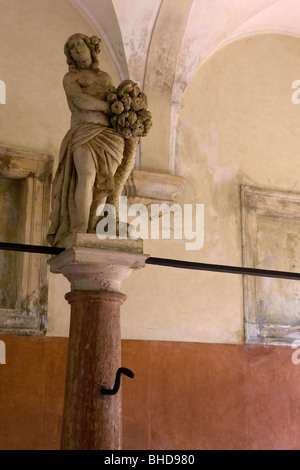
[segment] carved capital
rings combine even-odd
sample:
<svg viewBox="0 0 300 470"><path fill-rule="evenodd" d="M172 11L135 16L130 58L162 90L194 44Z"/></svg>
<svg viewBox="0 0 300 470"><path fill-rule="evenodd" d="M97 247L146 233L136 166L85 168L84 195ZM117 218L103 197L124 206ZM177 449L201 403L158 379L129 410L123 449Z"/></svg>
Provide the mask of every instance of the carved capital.
<svg viewBox="0 0 300 470"><path fill-rule="evenodd" d="M48 261L51 273L61 273L71 282L71 291L97 291L101 290L121 293L122 282L129 277L133 270L143 268L148 255L141 253L125 251L111 250L79 246L73 247L52 258Z"/></svg>

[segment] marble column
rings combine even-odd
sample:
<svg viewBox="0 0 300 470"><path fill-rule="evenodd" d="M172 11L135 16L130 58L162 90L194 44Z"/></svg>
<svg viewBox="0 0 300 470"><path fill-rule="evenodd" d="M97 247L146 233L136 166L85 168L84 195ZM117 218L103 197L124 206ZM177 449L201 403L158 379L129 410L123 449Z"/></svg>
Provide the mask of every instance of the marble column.
<svg viewBox="0 0 300 470"><path fill-rule="evenodd" d="M136 269L144 267L147 256L143 254L140 243L132 241L97 242L95 237L91 244L91 235L77 236L73 246L48 261L51 272L64 274L71 283L71 291L65 295L71 306L71 314L66 384L61 446L62 450L121 450L122 431L121 404L121 390L115 395L103 395L100 391L101 386L112 389L115 381L116 373L121 364L120 307L127 297L121 292L122 282Z"/></svg>

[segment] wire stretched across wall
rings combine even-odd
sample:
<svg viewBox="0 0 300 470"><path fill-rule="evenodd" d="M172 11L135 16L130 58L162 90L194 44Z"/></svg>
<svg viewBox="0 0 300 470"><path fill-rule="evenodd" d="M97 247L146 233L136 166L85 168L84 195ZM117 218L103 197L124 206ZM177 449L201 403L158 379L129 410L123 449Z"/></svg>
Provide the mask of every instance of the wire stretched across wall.
<svg viewBox="0 0 300 470"><path fill-rule="evenodd" d="M145 263L151 265L194 270L217 272L222 273L244 275L275 278L291 280L300 280L300 273L261 269L244 267L210 264L163 258L150 257L146 259ZM57 255L66 250L64 248L50 247L35 245L31 245L10 243L0 242L0 250L1 250L36 253L50 255Z"/></svg>

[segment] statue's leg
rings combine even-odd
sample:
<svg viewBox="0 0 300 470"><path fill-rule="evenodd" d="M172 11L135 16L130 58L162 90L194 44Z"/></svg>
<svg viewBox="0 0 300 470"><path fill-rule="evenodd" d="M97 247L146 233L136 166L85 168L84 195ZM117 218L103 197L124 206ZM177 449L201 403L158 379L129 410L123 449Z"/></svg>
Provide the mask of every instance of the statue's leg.
<svg viewBox="0 0 300 470"><path fill-rule="evenodd" d="M88 232L91 233L95 233L96 231L96 226L101 217L97 216L96 215L96 211L97 213L98 206L103 204L108 203L107 198L108 194L106 190L100 191L102 190L95 190L96 195L93 199L91 206L90 216L88 228ZM112 160L110 164L110 167L113 175L115 175L115 173L118 167L118 163L116 160ZM101 167L100 170L101 172Z"/></svg>
<svg viewBox="0 0 300 470"><path fill-rule="evenodd" d="M96 174L96 170L94 160L88 145L84 144L74 151L73 155L73 159L77 174L77 184L75 192L75 201L76 209L75 214L70 214L71 224L71 230L86 233L88 229L89 217L93 196L93 191Z"/></svg>

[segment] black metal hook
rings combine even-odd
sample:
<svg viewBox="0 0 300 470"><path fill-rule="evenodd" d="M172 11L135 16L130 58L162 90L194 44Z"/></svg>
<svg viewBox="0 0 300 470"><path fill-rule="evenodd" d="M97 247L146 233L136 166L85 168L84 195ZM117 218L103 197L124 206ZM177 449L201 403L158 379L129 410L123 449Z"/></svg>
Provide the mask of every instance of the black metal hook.
<svg viewBox="0 0 300 470"><path fill-rule="evenodd" d="M115 395L119 390L120 389L121 375L122 374L126 375L127 377L134 378L134 373L129 369L122 367L117 370L116 375L115 383L113 389L107 389L106 387L102 386L100 388L100 392L104 395Z"/></svg>

